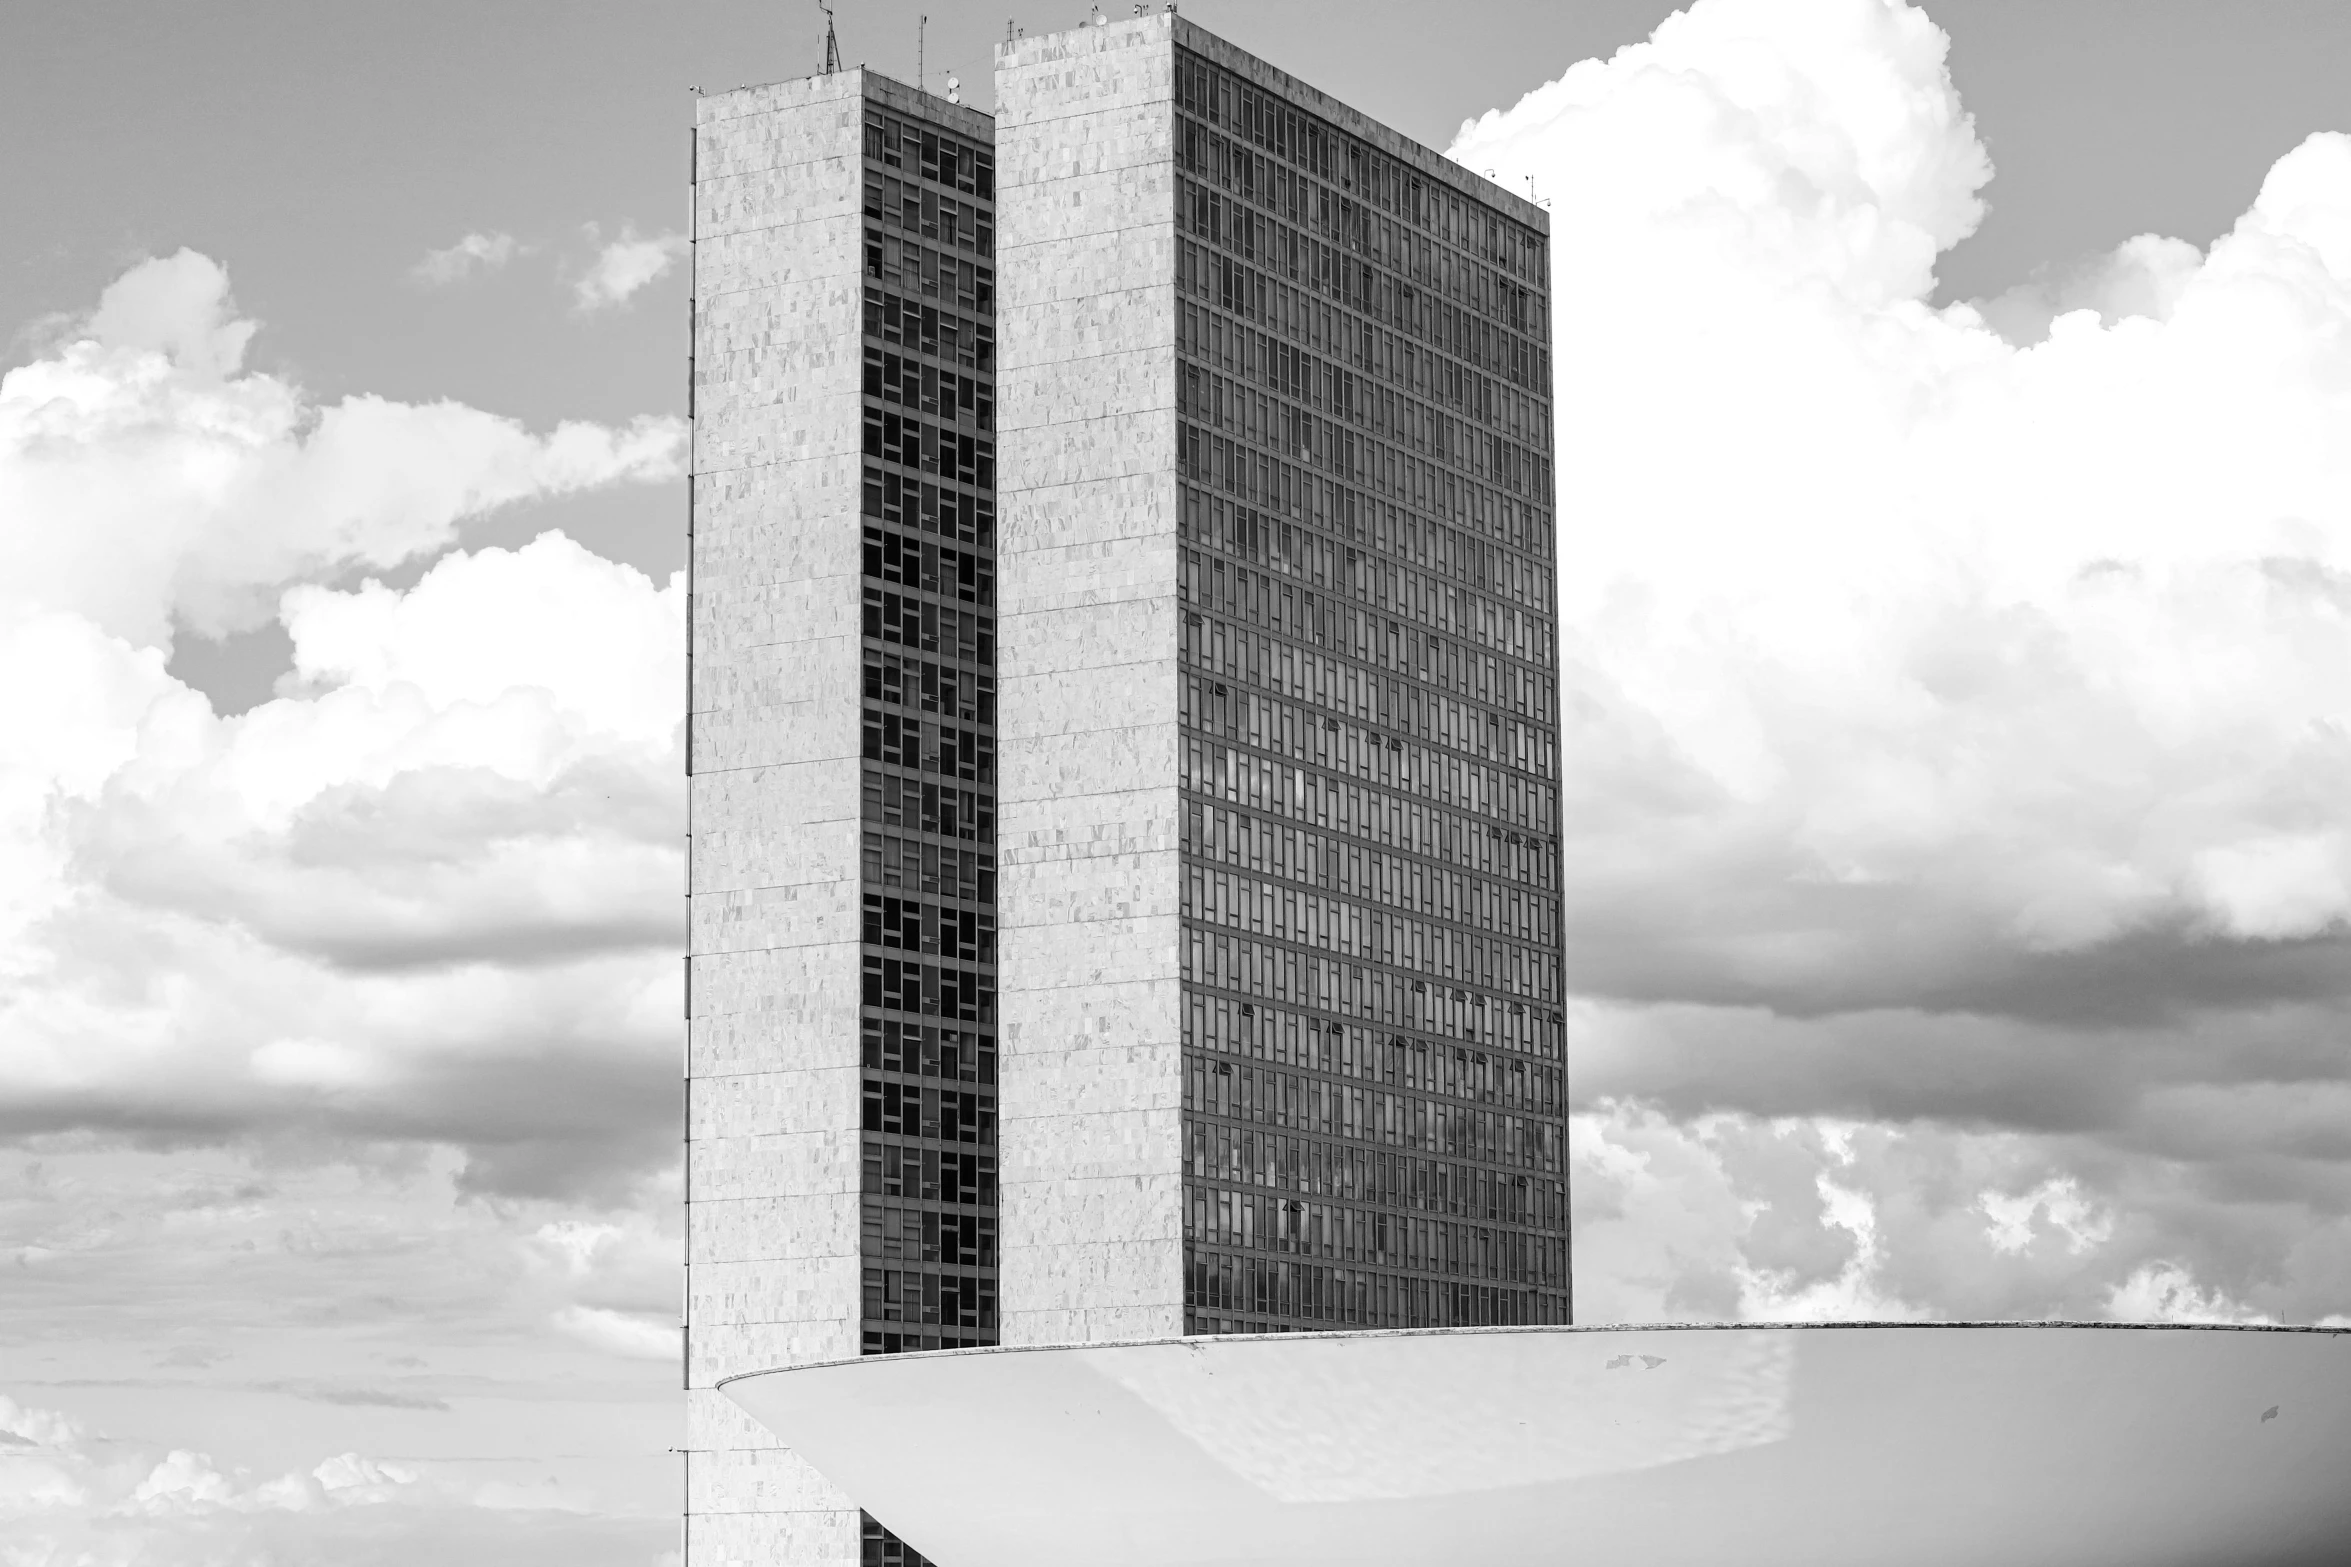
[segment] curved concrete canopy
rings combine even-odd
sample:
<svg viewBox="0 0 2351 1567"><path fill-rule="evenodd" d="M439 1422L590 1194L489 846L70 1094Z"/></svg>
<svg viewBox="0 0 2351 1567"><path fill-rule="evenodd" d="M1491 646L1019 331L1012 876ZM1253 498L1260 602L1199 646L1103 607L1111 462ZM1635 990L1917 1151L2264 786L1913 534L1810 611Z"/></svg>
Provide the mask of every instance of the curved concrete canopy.
<svg viewBox="0 0 2351 1567"><path fill-rule="evenodd" d="M1424 1567L1451 1563L1697 1567L2340 1567L2351 1563L2351 1332L2320 1330L1996 1324L1537 1328L1277 1335L880 1357L730 1378L726 1393L939 1567Z"/></svg>

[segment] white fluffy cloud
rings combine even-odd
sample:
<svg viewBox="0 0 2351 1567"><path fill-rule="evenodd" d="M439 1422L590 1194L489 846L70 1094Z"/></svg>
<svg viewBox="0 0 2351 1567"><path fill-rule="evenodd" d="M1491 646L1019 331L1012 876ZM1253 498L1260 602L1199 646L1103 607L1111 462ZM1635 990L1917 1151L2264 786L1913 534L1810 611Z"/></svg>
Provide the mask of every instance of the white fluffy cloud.
<svg viewBox="0 0 2351 1567"><path fill-rule="evenodd" d="M413 1471L351 1452L327 1458L312 1467L268 1478L222 1470L208 1454L182 1449L157 1451L88 1431L63 1415L0 1396L0 1518L13 1518L13 1543L0 1547L0 1562L59 1559L5 1554L38 1544L45 1520L73 1530L95 1519L110 1519L135 1536L136 1520L257 1512L303 1512L392 1502L419 1478Z"/></svg>
<svg viewBox="0 0 2351 1567"><path fill-rule="evenodd" d="M472 1150L475 1180L497 1190L626 1183L664 1153L648 1107L673 1094L680 811L677 692L682 688L682 586L655 584L552 533L521 549L449 553L409 588L323 586L329 571L391 564L446 546L460 520L502 503L676 471L679 430L669 421L534 433L473 409L353 399L322 411L284 381L238 370L249 326L232 318L220 269L188 253L135 269L108 291L89 334L0 381L0 973L0 1131L109 1127L141 1134L232 1136L298 1129L364 1139L444 1141ZM281 699L224 720L164 667L173 627L249 625L273 609L293 641L294 667Z"/></svg>
<svg viewBox="0 0 2351 1567"><path fill-rule="evenodd" d="M641 236L625 225L618 239L602 245L588 267L574 282L575 306L585 313L622 304L639 290L663 276L684 257L690 245L681 232ZM596 235L591 226L590 239Z"/></svg>
<svg viewBox="0 0 2351 1567"><path fill-rule="evenodd" d="M421 1475L412 1468L347 1451L273 1476L222 1466L206 1453L121 1440L0 1395L0 1567L258 1567L285 1561L489 1560L638 1567L671 1527L666 1520L580 1516L592 1510L550 1488L492 1484L468 1491Z"/></svg>
<svg viewBox="0 0 2351 1567"><path fill-rule="evenodd" d="M2016 1310L2129 1311L2148 1301L2258 1300L2287 1317L2351 1301L2351 1258L2276 1240L2287 1212L2340 1249L2351 1183L2320 1125L2351 1106L2351 1063L2338 1048L2351 992L2351 295L2351 137L2317 134L2278 162L2240 222L2206 252L2154 235L1984 305L1932 306L1934 258L1977 224L1991 167L1945 70L1945 39L1924 14L1892 0L1703 0L1609 61L1593 61L1463 130L1453 155L1552 199L1572 983L1591 998L1578 1041L1596 1148L1660 1137L1643 1105L1673 1114L1685 1195L1719 1187L1728 1206L1681 1286L1733 1311L1771 1303L1736 1271L1748 1177L1706 1172L1695 1116L1734 1114L1742 1147L1783 1116L1853 1118L1868 1131L1858 1171L1814 1155L1814 1174L1868 1201L1806 1221L1824 1258L1869 1243L1887 1300L1951 1310L1934 1259L1974 1251L2000 1204L2053 1181L2112 1224L2071 1235L2028 1287L2024 1250L1984 1252ZM2014 1184L1871 1190L1871 1173L2010 1133L2038 1138ZM1663 1299L1673 1283L1594 1273L1586 1298Z"/></svg>
<svg viewBox="0 0 2351 1567"><path fill-rule="evenodd" d="M643 1314L622 1312L604 1308L576 1306L564 1308L551 1321L561 1331L590 1346L624 1357L676 1362L682 1351L680 1330L674 1321Z"/></svg>
<svg viewBox="0 0 2351 1567"><path fill-rule="evenodd" d="M646 418L620 429L575 422L535 435L511 420L449 402L410 405L362 395L320 408L282 377L239 370L255 323L235 316L225 272L207 257L187 251L136 266L107 289L83 334L0 378L0 621L19 624L43 611L65 613L134 647L168 647L174 621L208 635L249 628L266 618L282 585L353 566L383 568L448 546L460 521L505 505L621 482L669 478L680 471L683 429L675 419Z"/></svg>
<svg viewBox="0 0 2351 1567"><path fill-rule="evenodd" d="M451 246L430 251L411 270L411 275L422 282L437 285L450 284L472 275L497 271L528 249L512 235L504 232L469 232Z"/></svg>

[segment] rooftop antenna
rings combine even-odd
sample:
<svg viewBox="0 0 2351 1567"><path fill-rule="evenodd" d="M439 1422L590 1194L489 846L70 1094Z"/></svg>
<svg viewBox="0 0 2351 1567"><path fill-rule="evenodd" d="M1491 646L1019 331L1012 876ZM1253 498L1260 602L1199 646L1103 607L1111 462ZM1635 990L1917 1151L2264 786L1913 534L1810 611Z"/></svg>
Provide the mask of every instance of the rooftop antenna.
<svg viewBox="0 0 2351 1567"><path fill-rule="evenodd" d="M834 25L832 8L822 0L818 0L819 7L827 18L823 73L829 75L840 71L841 65Z"/></svg>
<svg viewBox="0 0 2351 1567"><path fill-rule="evenodd" d="M958 77L951 71L947 74L946 85L946 97L948 102L952 104L960 104L959 89L960 85Z"/></svg>
<svg viewBox="0 0 2351 1567"><path fill-rule="evenodd" d="M918 89L927 91L927 75L925 59L927 24L927 14L918 16Z"/></svg>

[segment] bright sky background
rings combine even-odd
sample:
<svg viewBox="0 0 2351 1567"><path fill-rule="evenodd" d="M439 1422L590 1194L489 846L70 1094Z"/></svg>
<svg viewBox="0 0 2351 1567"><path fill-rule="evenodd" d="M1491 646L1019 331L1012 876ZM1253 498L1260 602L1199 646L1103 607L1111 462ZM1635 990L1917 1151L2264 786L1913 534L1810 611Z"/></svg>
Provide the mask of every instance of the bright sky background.
<svg viewBox="0 0 2351 1567"><path fill-rule="evenodd" d="M1586 1320L1863 1315L2345 1319L2351 1302L2351 191L2351 7L2112 0L1704 0L1678 19L1648 0L1192 4L1186 14L1383 119L1552 199L1556 227L1579 1312ZM813 4L94 3L0 18L0 683L0 1563L654 1563L674 1544L680 843L682 226L689 92L812 70L822 30ZM927 63L984 109L1002 13L938 6ZM844 56L911 79L916 8L843 0ZM1034 32L1080 21L1069 4L1015 13Z"/></svg>

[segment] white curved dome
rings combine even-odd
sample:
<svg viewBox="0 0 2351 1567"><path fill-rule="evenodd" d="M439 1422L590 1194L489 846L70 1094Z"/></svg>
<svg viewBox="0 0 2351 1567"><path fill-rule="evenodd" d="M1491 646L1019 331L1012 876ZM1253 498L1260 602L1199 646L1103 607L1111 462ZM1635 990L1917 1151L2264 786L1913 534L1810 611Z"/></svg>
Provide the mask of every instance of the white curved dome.
<svg viewBox="0 0 2351 1567"><path fill-rule="evenodd" d="M2351 1332L2318 1330L1994 1324L1534 1328L1266 1336L900 1355L756 1374L725 1383L732 1398L938 1567L1339 1567L1583 1567L2338 1567L2351 1562Z"/></svg>

